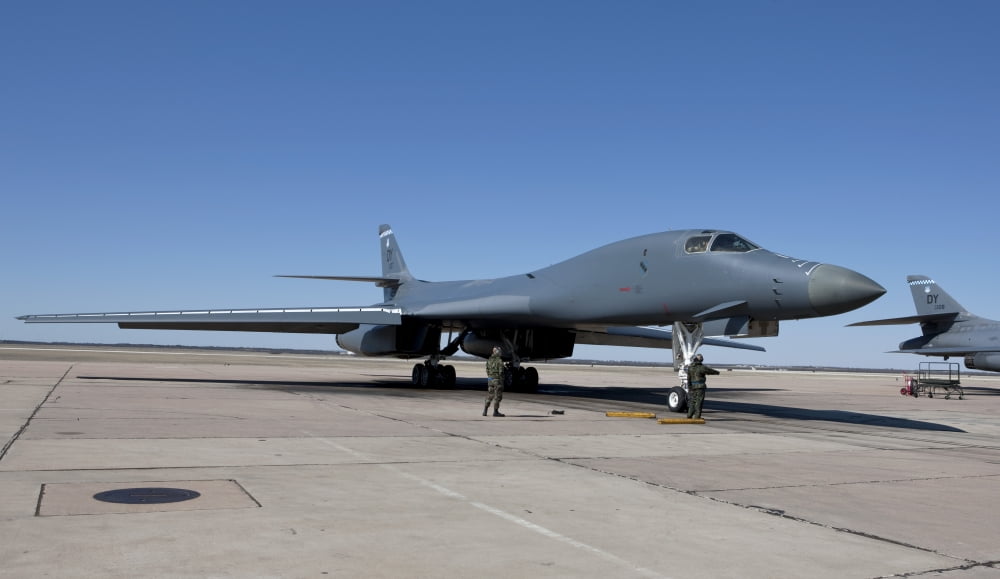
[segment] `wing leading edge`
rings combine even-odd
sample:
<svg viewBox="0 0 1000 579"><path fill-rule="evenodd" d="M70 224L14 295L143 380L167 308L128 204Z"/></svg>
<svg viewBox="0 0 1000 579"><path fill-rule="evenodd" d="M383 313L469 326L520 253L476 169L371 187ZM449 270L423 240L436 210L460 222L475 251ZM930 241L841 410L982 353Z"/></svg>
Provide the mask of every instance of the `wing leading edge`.
<svg viewBox="0 0 1000 579"><path fill-rule="evenodd" d="M355 308L294 308L272 309L239 309L68 314L28 315L16 318L28 323L116 323L122 329L154 329L197 330L340 334L366 324L379 325L400 325L402 317L401 310L394 308L372 307Z"/></svg>

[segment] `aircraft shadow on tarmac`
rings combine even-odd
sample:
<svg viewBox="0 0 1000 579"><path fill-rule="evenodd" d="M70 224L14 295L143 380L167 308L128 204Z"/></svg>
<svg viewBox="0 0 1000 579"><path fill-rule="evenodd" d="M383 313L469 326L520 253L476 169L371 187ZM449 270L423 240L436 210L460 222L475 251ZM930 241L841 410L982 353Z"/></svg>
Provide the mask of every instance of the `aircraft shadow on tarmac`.
<svg viewBox="0 0 1000 579"><path fill-rule="evenodd" d="M881 415L840 410L814 409L807 409L760 404L725 401L706 401L705 410L717 410L725 412L757 414L775 418L804 421L821 421L913 430L952 432L965 432L964 430L954 427L936 423Z"/></svg>
<svg viewBox="0 0 1000 579"><path fill-rule="evenodd" d="M1000 396L1000 389L996 388L982 387L962 387L966 395L971 393L977 396Z"/></svg>
<svg viewBox="0 0 1000 579"><path fill-rule="evenodd" d="M705 403L705 410L760 415L792 421L820 421L911 430L954 432L966 432L958 428L937 423L880 415L840 410L810 409L713 399L709 396ZM318 389L330 388L387 389L411 391L414 395L428 391L485 391L485 379L458 379L455 386L447 388L417 388L412 386L409 380L397 379L360 382L344 381L289 381L148 377L76 376L80 379L150 382L201 383L270 388L288 391L302 390L314 392ZM640 389L624 387L605 387L541 384L536 392L511 392L515 395L579 398L664 406L668 389ZM709 392L729 395L753 392L779 391L773 388L740 389L712 388Z"/></svg>

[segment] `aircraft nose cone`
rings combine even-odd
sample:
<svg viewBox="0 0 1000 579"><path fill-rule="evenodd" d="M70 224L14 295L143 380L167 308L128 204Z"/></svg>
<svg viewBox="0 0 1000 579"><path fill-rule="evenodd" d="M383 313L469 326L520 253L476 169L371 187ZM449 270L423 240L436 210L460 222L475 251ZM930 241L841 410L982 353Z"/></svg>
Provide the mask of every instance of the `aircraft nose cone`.
<svg viewBox="0 0 1000 579"><path fill-rule="evenodd" d="M819 266L811 273L808 288L809 301L812 308L821 316L834 315L857 309L875 300L886 292L885 288L869 278L852 270L834 265L824 264Z"/></svg>

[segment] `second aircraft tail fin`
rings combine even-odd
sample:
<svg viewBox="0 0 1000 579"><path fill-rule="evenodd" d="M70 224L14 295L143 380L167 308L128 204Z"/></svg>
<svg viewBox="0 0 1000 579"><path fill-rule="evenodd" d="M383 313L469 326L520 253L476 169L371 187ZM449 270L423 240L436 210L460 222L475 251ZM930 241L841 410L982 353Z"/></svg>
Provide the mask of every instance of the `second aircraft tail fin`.
<svg viewBox="0 0 1000 579"><path fill-rule="evenodd" d="M907 282L910 287L917 314L921 316L957 314L968 313L962 305L945 291L931 278L921 275L908 275Z"/></svg>
<svg viewBox="0 0 1000 579"><path fill-rule="evenodd" d="M920 324L924 335L939 333L948 329L955 321L965 321L976 318L971 314L949 294L942 289L933 279L922 275L909 275L906 282L910 287L916 311L916 315L897 318L893 318L852 323L848 326L870 326L911 324L915 323Z"/></svg>

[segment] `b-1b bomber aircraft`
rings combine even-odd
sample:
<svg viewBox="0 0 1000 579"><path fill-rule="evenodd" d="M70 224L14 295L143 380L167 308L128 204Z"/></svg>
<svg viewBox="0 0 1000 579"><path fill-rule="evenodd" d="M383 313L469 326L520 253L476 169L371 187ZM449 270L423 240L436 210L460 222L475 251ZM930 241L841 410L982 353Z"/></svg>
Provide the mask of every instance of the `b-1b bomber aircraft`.
<svg viewBox="0 0 1000 579"><path fill-rule="evenodd" d="M75 314L28 315L17 318L29 323L115 323L126 329L212 330L335 334L338 346L359 355L427 359L413 367L412 380L416 385L455 384L455 367L441 363L461 349L468 354L485 358L500 345L513 385L531 389L539 384L536 368L521 366L524 361L571 357L576 344L672 348L675 366L686 367L702 344L759 350L763 347L710 337L762 337L778 335L778 321L836 315L862 307L885 293L884 288L864 275L842 267L784 256L764 249L733 232L708 229L667 231L618 241L529 273L493 279L433 282L419 280L410 273L390 226L379 227L382 276L278 276L368 282L383 288L383 301L372 306L264 309L227 309ZM684 407L687 393L678 386L669 397L671 410Z"/></svg>

